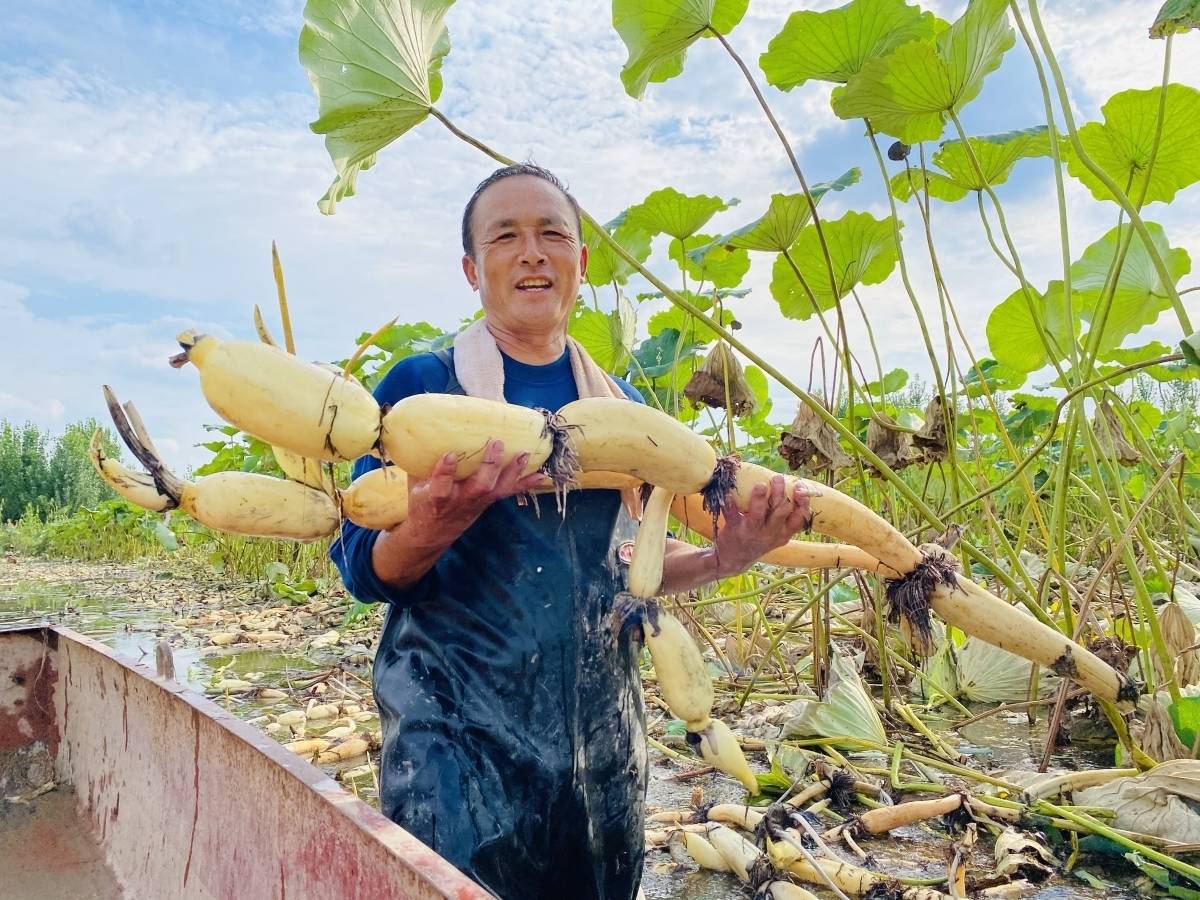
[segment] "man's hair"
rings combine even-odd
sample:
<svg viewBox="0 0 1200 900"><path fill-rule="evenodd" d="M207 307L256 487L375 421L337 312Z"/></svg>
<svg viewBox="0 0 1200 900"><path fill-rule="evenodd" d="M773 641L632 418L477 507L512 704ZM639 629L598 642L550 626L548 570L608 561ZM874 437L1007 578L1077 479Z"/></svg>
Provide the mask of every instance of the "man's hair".
<svg viewBox="0 0 1200 900"><path fill-rule="evenodd" d="M475 249L472 231L474 209L481 194L490 186L506 178L517 176L532 176L543 180L557 188L567 200L574 214L577 235L582 241L582 227L580 206L562 181L548 170L531 163L519 163L495 170L476 187L465 208L462 220L462 242L465 255L473 257Z"/></svg>

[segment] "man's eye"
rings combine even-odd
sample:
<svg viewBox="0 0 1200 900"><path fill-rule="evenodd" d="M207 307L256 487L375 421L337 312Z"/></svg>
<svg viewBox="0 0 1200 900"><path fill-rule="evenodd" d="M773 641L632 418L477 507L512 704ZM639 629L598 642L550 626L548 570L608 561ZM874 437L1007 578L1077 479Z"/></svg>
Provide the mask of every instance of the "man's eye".
<svg viewBox="0 0 1200 900"><path fill-rule="evenodd" d="M561 238L566 236L562 232L555 230L548 230L544 232L544 235L557 238Z"/></svg>
<svg viewBox="0 0 1200 900"><path fill-rule="evenodd" d="M512 239L515 235L510 232L505 232L507 233L502 233L496 236L495 240L500 241Z"/></svg>

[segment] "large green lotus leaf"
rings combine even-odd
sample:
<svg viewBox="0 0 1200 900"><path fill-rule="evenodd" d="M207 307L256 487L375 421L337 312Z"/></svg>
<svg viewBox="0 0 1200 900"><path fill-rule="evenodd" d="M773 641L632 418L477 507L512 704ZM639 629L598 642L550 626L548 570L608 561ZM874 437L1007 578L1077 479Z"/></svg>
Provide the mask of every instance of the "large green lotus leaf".
<svg viewBox="0 0 1200 900"><path fill-rule="evenodd" d="M989 392L1014 390L1021 387L1025 382L1027 373L1015 370L993 359L985 357L979 360L977 366L972 366L963 379L963 384L969 397L979 397L984 395L983 387L985 382Z"/></svg>
<svg viewBox="0 0 1200 900"><path fill-rule="evenodd" d="M832 283L815 225L808 225L788 253L814 295L821 310L827 310L859 284L879 284L888 278L897 263L897 251L891 218L877 219L867 213L848 212L841 219L821 223L836 278ZM785 317L803 320L814 314L813 303L784 255L780 254L774 264L771 290Z"/></svg>
<svg viewBox="0 0 1200 900"><path fill-rule="evenodd" d="M869 60L858 74L833 93L832 106L840 118L868 118L876 129L909 144L940 138L948 112L957 112L981 92L984 76L999 67L1004 54L1014 43L1015 35L1007 19L1007 0L971 0L964 14L932 42L910 40L887 55Z"/></svg>
<svg viewBox="0 0 1200 900"><path fill-rule="evenodd" d="M634 350L633 355L641 370L639 374L651 379L660 378L673 370L676 366L677 361L681 363L693 358L699 350L703 349L703 345L684 336L678 329L666 328L644 341Z"/></svg>
<svg viewBox="0 0 1200 900"><path fill-rule="evenodd" d="M1197 332L1184 338L1180 344L1180 351L1191 365L1200 367L1200 332Z"/></svg>
<svg viewBox="0 0 1200 900"><path fill-rule="evenodd" d="M811 220L811 209L807 199L802 193L792 194L773 194L768 209L764 215L748 224L716 239L713 244L732 248L779 253L791 247L804 227ZM858 182L862 171L855 166L833 181L811 185L810 192L814 201L819 202L824 195L832 191L841 191ZM693 251L693 255L707 252L709 247L705 246Z"/></svg>
<svg viewBox="0 0 1200 900"><path fill-rule="evenodd" d="M440 63L449 51L449 38L442 19L455 0L307 0L298 52L319 100L319 118L310 126L315 133L326 135L326 146L338 175L318 205L323 214L333 214L338 201L354 194L356 176L374 163L377 152L425 119L441 91Z"/></svg>
<svg viewBox="0 0 1200 900"><path fill-rule="evenodd" d="M616 254L586 220L583 225L583 239L589 250L588 266L586 276L587 282L595 287L614 283L625 284L634 270L631 266ZM603 226L616 242L639 261L644 263L649 256L651 248L651 236L647 232L627 226L624 221L627 217L623 214Z"/></svg>
<svg viewBox="0 0 1200 900"><path fill-rule="evenodd" d="M730 249L719 243L715 243L710 235L695 234L681 242L672 241L669 250L669 256L694 280L708 286L720 288L732 288L737 286L750 268L750 258L747 250L738 248ZM708 248L702 253L692 252L701 247Z"/></svg>
<svg viewBox="0 0 1200 900"><path fill-rule="evenodd" d="M1019 288L992 310L986 326L988 342L996 361L1011 370L1024 373L1035 371L1052 362L1065 360L1070 352L1070 343L1076 340L1080 328L1079 317L1080 298L1076 295L1074 301L1074 322L1069 317L1062 281L1051 281L1044 295L1030 287L1028 301L1023 290ZM1052 345L1053 352L1048 354L1035 322L1040 322L1043 330Z"/></svg>
<svg viewBox="0 0 1200 900"><path fill-rule="evenodd" d="M770 84L783 90L789 90L811 79L843 83L860 71L868 60L888 53L896 47L911 40L932 38L936 31L936 17L900 0L853 0L844 6L821 12L802 10L791 13L781 32L769 41L767 51L760 56L760 66Z"/></svg>
<svg viewBox="0 0 1200 900"><path fill-rule="evenodd" d="M681 308L673 305L669 308L656 313L649 318L647 325L648 334L653 337L669 329L682 333L689 341L708 344L719 336L705 324ZM687 292L682 292L685 297L702 311L707 313L713 318L718 318L711 310L712 302L710 297ZM732 310L723 307L719 320L723 326L728 327L735 317Z"/></svg>
<svg viewBox="0 0 1200 900"><path fill-rule="evenodd" d="M995 186L1005 183L1019 159L1050 156L1049 134L1045 125L988 136L969 137L968 142L983 175L981 182L961 140L948 141L933 155L932 161L947 173L952 180L970 190L981 190L986 186Z"/></svg>
<svg viewBox="0 0 1200 900"><path fill-rule="evenodd" d="M836 653L831 656L831 670L829 684L823 700L805 702L799 714L784 723L782 736L786 738L815 736L829 738L833 746L855 747L853 742L838 742L839 738L867 740L877 744L887 744L887 737L877 710L852 661Z"/></svg>
<svg viewBox="0 0 1200 900"><path fill-rule="evenodd" d="M942 173L926 169L911 168L894 175L890 181L890 189L896 199L905 202L912 197L915 191L927 190L930 196L948 202L956 202L966 196L969 190Z"/></svg>
<svg viewBox="0 0 1200 900"><path fill-rule="evenodd" d="M931 160L944 171L925 170L924 176L929 195L951 203L961 199L969 192L982 190L986 186L998 186L1007 180L1016 162L1020 159L1050 155L1048 131L1044 125L995 135L972 137L967 139L983 176L982 180L977 174L961 140L946 141ZM915 189L921 188L921 169L911 169L893 176L890 183L893 195L904 202L909 198Z"/></svg>
<svg viewBox="0 0 1200 900"><path fill-rule="evenodd" d="M1155 19L1150 29L1149 34L1151 38L1164 38L1172 34L1182 33L1192 29L1200 28L1200 0L1166 0Z"/></svg>
<svg viewBox="0 0 1200 900"><path fill-rule="evenodd" d="M729 208L736 200L727 202L718 197L703 195L687 196L669 187L652 192L642 203L629 208L626 213L625 224L630 228L639 229L653 235L665 233L679 240L684 240L697 232L715 213Z"/></svg>
<svg viewBox="0 0 1200 900"><path fill-rule="evenodd" d="M1171 201L1178 191L1200 180L1200 91L1186 85L1170 84L1167 88L1164 123L1159 146L1147 185L1146 173L1154 143L1162 88L1124 91L1113 96L1102 106L1103 122L1090 122L1079 128L1079 138L1089 156L1135 203L1145 189L1144 202ZM1112 195L1094 174L1086 169L1074 153L1068 152L1068 172L1085 184L1098 200L1112 200Z"/></svg>
<svg viewBox="0 0 1200 900"><path fill-rule="evenodd" d="M1021 657L975 638L969 638L957 656L959 696L971 702L1002 703L1026 699L1029 693L1032 663ZM1058 684L1058 680L1051 671L1043 667L1039 671L1037 697L1047 697Z"/></svg>
<svg viewBox="0 0 1200 900"><path fill-rule="evenodd" d="M641 99L649 82L663 82L682 73L687 50L697 39L711 35L712 30L726 35L738 24L748 8L749 0L613 0L612 13L613 25L627 48L628 58L620 76L628 95Z"/></svg>
<svg viewBox="0 0 1200 900"><path fill-rule="evenodd" d="M1134 232L1118 281L1099 346L1103 352L1119 346L1123 340L1156 320L1160 314L1171 306L1171 301L1141 239ZM1129 234L1130 225L1126 224L1113 229L1086 249L1081 258L1071 266L1072 283L1082 300L1082 314L1085 321L1091 322L1118 251L1119 240ZM1190 257L1184 249L1170 247L1162 226L1152 222L1145 222L1146 227L1156 248L1163 259L1175 283L1191 270Z"/></svg>
<svg viewBox="0 0 1200 900"><path fill-rule="evenodd" d="M612 313L606 313L579 305L569 324L569 332L605 371L617 374L625 373L635 339L636 315L631 305L623 298L618 298L617 307Z"/></svg>
<svg viewBox="0 0 1200 900"><path fill-rule="evenodd" d="M1131 348L1115 348L1101 351L1098 355L1099 360L1119 363L1121 367L1158 358L1169 355L1173 352L1170 347L1157 341L1153 341L1145 345Z"/></svg>
<svg viewBox="0 0 1200 900"><path fill-rule="evenodd" d="M901 390L908 382L909 374L905 369L897 368L885 374L881 381L869 382L863 387L867 392L882 399L888 394Z"/></svg>

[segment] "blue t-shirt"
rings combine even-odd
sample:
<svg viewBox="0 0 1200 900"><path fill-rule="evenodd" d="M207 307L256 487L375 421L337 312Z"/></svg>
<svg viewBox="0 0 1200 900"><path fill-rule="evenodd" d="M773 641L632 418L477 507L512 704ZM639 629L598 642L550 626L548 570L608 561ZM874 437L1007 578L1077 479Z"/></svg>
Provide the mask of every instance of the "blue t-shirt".
<svg viewBox="0 0 1200 900"><path fill-rule="evenodd" d="M578 398L568 353L566 349L555 362L543 365L526 364L502 354L504 370L504 392L506 401L515 405L556 410ZM393 367L376 388L375 397L381 403L393 404L412 394L444 391L449 375L448 367L433 353L421 353L402 360ZM622 379L614 377L614 381L629 398L639 403L645 402L640 392Z"/></svg>

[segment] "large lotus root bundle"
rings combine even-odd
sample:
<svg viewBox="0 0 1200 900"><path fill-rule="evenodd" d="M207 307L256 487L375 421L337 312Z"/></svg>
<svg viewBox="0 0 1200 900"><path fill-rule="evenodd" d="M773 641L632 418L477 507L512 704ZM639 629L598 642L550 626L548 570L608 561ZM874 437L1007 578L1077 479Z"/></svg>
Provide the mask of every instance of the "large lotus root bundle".
<svg viewBox="0 0 1200 900"><path fill-rule="evenodd" d="M541 470L558 486L600 477L592 486L623 487L642 481L659 489L661 521L643 529L661 552L672 495L701 495L714 530L731 503L745 512L757 485L768 485L777 473L732 457L719 460L707 440L659 410L615 398L584 398L564 406L557 415L477 398L435 394L407 397L384 415L368 392L340 371L310 363L261 342L224 342L187 332L179 337L186 351L173 361L197 365L206 399L225 420L303 460L346 460L374 451L390 464L334 495L295 481L228 472L189 484L168 473L142 429L127 421L113 398L109 404L122 435L150 474L135 474L97 453L95 464L112 487L134 502L160 511L177 506L211 527L243 534L262 534L310 540L336 529L339 509L369 527L390 527L404 519L408 475L425 479L443 453L454 452L460 460L458 477L473 473L490 439L504 441L506 462L523 453L531 454L526 471ZM961 630L1073 679L1106 700L1130 701L1138 692L1127 678L1054 629L1032 619L958 573L940 546L916 546L862 503L829 487L788 476L784 503L793 504L798 484L810 512L810 529L861 549L845 557L833 546L826 565L862 565L886 577L890 607L919 643L926 631L929 608ZM646 578L635 596L650 602L659 579ZM815 554L794 554L790 544L778 557L812 559ZM304 475L308 465L290 467Z"/></svg>
<svg viewBox="0 0 1200 900"><path fill-rule="evenodd" d="M704 405L714 408L727 408L737 417L748 415L754 411L755 399L743 373L741 364L723 342L718 342L708 354L701 368L694 373L684 389L685 396L696 406Z"/></svg>
<svg viewBox="0 0 1200 900"><path fill-rule="evenodd" d="M252 536L311 541L328 535L337 527L337 508L328 494L297 482L244 472L221 472L192 481L181 479L165 467L135 408L129 403L123 409L111 390L105 386L105 397L118 431L130 450L147 469L148 474L134 472L104 454L98 429L91 442L90 455L97 472L117 493L136 504L155 511L166 511L178 507L195 520L217 530Z"/></svg>

